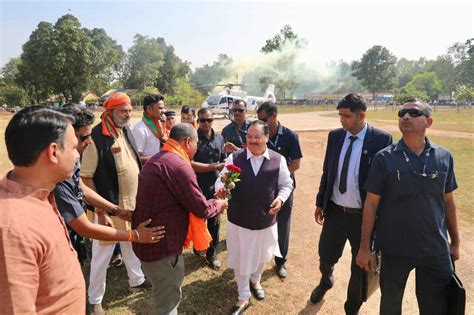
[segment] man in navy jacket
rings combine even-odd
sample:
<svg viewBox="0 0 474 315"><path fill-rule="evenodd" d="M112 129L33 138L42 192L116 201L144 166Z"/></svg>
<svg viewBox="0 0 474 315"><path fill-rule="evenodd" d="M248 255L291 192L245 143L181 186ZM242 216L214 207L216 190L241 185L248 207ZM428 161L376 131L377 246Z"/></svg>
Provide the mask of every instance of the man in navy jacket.
<svg viewBox="0 0 474 315"><path fill-rule="evenodd" d="M359 247L363 204L367 193L363 189L373 156L379 151L392 143L392 138L390 134L368 125L365 120L367 105L363 97L359 94L351 93L344 97L337 105L342 127L329 133L322 178L316 200L315 221L323 226L319 243L320 269L322 276L319 284L313 291L310 299L312 303L318 303L332 286L334 282L333 275L334 266L342 255L346 240L350 241L352 254L351 273L347 294L347 299L344 307L346 314L358 314L362 302L360 294L361 288L360 268L356 264L356 257Z"/></svg>

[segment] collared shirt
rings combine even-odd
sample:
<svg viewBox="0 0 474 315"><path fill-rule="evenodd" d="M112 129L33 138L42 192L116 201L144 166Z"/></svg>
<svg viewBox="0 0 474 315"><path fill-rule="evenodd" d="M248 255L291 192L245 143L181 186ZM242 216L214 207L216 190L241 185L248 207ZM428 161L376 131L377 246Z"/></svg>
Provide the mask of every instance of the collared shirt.
<svg viewBox="0 0 474 315"><path fill-rule="evenodd" d="M79 185L80 179L80 162L78 161L73 172L73 176L65 181L58 183L54 190L54 194L58 209L62 216L65 222L67 223L77 218L84 213L83 196L82 190Z"/></svg>
<svg viewBox="0 0 474 315"><path fill-rule="evenodd" d="M292 161L302 158L302 154L299 142L298 135L290 129L284 126L278 122L278 128L277 132L267 143L267 147L272 150L279 153L285 157L288 167Z"/></svg>
<svg viewBox="0 0 474 315"><path fill-rule="evenodd" d="M359 170L363 144L368 127L366 123L364 127L357 135L353 135L347 130L344 141L339 157L337 174L332 188L333 190L331 200L335 203L342 206L361 209L363 206L360 196L359 187ZM357 139L353 142L351 154L348 167L347 178L347 191L342 195L339 190L340 177L346 152L347 152L350 142L349 136L357 136Z"/></svg>
<svg viewBox="0 0 474 315"><path fill-rule="evenodd" d="M194 161L208 164L224 162L226 156L222 149L224 145L224 138L212 129L210 138L209 140L199 128L198 130L198 147L193 159ZM210 171L212 172L196 173L199 186L207 199L213 198L215 190L214 189L214 185L215 181L218 177L219 171Z"/></svg>
<svg viewBox="0 0 474 315"><path fill-rule="evenodd" d="M250 121L246 119L242 127L239 127L233 122L224 127L221 134L226 142L230 142L237 146L239 148L244 148L246 144L246 137L249 125L250 125Z"/></svg>
<svg viewBox="0 0 474 315"><path fill-rule="evenodd" d="M135 126L132 131L132 133L136 143L138 152L142 156L152 156L160 151L161 145L160 141L158 140L146 124L141 119Z"/></svg>
<svg viewBox="0 0 474 315"><path fill-rule="evenodd" d="M4 177L0 182L0 309L2 313L10 314L19 313L80 314L85 314L85 283L76 252L70 242L66 228L54 201L54 196L50 191L21 185Z"/></svg>
<svg viewBox="0 0 474 315"><path fill-rule="evenodd" d="M166 257L181 255L189 224L189 213L193 212L197 217L204 218L212 217L220 213L216 199L206 200L198 185L195 173L190 165L176 154L164 151L160 151L147 162L140 172L136 208L133 214L132 223L133 228L147 219L153 219L149 226L164 226L166 230L165 237L157 244L142 244L134 243L133 248L137 257L142 261L150 262L162 259Z"/></svg>
<svg viewBox="0 0 474 315"><path fill-rule="evenodd" d="M453 158L448 150L425 139L425 149L420 156L410 151L403 140L384 149L375 155L365 186L368 191L381 197L377 212L376 233L376 246L385 253L390 255L416 257L445 255L449 253L449 246L445 218L445 194L451 192L457 188L453 165Z"/></svg>
<svg viewBox="0 0 474 315"><path fill-rule="evenodd" d="M287 200L291 193L293 189L293 181L290 175L287 165L286 160L282 157L280 161L280 165L278 177L278 193L277 198L281 200L283 203ZM246 150L247 158L250 161L254 174L257 175L263 163L264 159L270 160L268 149L261 155L253 155L251 151L247 148ZM225 187L219 177L215 183L216 190ZM233 159L232 154L226 159L225 165L233 165ZM226 167L221 171L221 175L222 174L228 171Z"/></svg>

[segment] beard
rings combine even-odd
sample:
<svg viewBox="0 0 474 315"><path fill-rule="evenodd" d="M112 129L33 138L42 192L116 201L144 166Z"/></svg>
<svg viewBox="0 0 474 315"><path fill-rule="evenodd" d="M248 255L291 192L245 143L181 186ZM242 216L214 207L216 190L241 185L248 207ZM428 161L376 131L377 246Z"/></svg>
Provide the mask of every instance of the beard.
<svg viewBox="0 0 474 315"><path fill-rule="evenodd" d="M130 118L126 118L124 119L120 117L116 116L112 111L112 115L113 121L116 127L121 128L123 128L129 125L130 121Z"/></svg>

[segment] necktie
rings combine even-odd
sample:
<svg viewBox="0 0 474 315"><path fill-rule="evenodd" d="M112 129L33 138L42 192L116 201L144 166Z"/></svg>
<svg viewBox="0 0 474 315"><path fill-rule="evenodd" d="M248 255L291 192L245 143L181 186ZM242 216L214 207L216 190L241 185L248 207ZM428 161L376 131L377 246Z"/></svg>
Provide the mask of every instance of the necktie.
<svg viewBox="0 0 474 315"><path fill-rule="evenodd" d="M358 138L357 136L350 136L349 139L350 139L350 143L348 147L344 158L343 165L340 177L339 188L340 193L343 194L347 191L347 181L348 169L352 148L352 146L355 140L359 139Z"/></svg>

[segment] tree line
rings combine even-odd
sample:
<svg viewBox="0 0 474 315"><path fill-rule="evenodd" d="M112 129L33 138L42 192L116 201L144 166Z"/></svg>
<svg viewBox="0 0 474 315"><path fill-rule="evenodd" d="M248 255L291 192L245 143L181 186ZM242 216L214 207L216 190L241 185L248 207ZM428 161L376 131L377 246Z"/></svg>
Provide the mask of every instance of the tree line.
<svg viewBox="0 0 474 315"><path fill-rule="evenodd" d="M87 91L100 96L109 90L122 88L134 91L132 98L135 104L140 103L142 95L154 91L166 95L168 104L199 104L214 87L225 79L232 80L236 65L230 56L219 54L216 61L192 70L189 62L181 59L175 52L173 46L167 44L164 38L153 38L137 34L134 38L133 45L126 51L101 28L88 29L81 26L80 21L70 13L59 18L54 25L45 21L40 22L22 48L21 56L10 60L0 71L0 104L20 105L45 103L49 98L62 99L66 102L79 102ZM474 99L473 38L463 43L454 43L447 52L433 60L422 58L418 60L399 59L383 46L374 46L368 49L360 59L349 63L342 60L328 64L329 75L320 75L299 59L298 55L307 46L307 40L298 36L289 25L285 25L278 34L266 41L260 51L264 55L272 55L271 62L259 65L243 74L240 79L250 94L262 92L268 84L275 84L277 97L282 99L305 95L309 92L332 93L342 93L354 91L376 93L387 92L394 93L398 99L411 95L426 100L435 100L442 93L454 93L458 99L470 101Z"/></svg>

